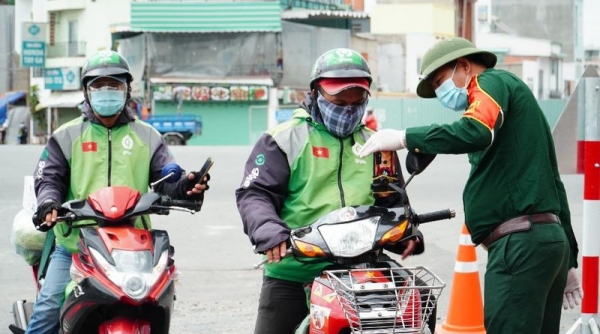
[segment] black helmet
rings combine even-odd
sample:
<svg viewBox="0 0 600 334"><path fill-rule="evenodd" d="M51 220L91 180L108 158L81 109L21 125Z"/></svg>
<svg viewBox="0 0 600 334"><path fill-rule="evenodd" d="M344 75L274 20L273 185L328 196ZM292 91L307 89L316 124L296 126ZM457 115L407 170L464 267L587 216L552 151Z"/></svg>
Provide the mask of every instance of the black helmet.
<svg viewBox="0 0 600 334"><path fill-rule="evenodd" d="M81 80L82 87L86 88L86 83L91 79L102 76L125 76L128 84L133 80L127 61L118 53L114 51L106 50L97 53L88 58L82 69Z"/></svg>
<svg viewBox="0 0 600 334"><path fill-rule="evenodd" d="M369 85L372 83L372 78L368 63L363 56L354 50L343 48L336 48L328 51L321 55L316 61L311 72L310 89L314 89L314 83L320 79L325 78L352 78L356 77L361 78L366 78Z"/></svg>

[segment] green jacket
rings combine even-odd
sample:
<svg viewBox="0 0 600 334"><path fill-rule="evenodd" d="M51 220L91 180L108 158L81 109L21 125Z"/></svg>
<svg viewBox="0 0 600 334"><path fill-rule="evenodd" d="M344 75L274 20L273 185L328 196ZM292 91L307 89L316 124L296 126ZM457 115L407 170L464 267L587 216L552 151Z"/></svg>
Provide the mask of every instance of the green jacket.
<svg viewBox="0 0 600 334"><path fill-rule="evenodd" d="M559 175L555 150L551 130L541 109L527 85L512 73L491 68L471 79L467 87L469 106L459 121L449 124L410 128L406 129L407 148L415 152L460 154L468 153L471 170L463 195L466 223L474 243L478 244L499 224L516 216L550 212L558 215L570 244L570 267L576 267L578 249L571 224L570 211L564 186Z"/></svg>
<svg viewBox="0 0 600 334"><path fill-rule="evenodd" d="M362 145L373 132L361 124L352 136L341 140L328 132L323 124L315 122L304 108L295 109L292 119L277 126L261 137L254 147L245 167L245 174L241 187L236 190L237 205L244 225L244 229L257 251L264 251L273 247L289 238L289 230L311 224L318 218L334 210L345 206L374 204L374 199L371 189L373 174L373 156L362 159L357 156L358 145ZM310 282L329 262L300 263L289 255L279 263L265 265L265 276L298 282Z"/></svg>
<svg viewBox="0 0 600 334"><path fill-rule="evenodd" d="M133 118L131 112L127 109L122 112L115 126L109 129L102 125L86 104L82 116L65 124L54 132L40 158L34 174L38 204L51 200L61 203L75 199L84 199L94 191L107 186L128 186L143 193L147 193L150 183L160 178L162 167L174 159L159 133L148 124ZM75 227L69 235L66 223L58 223L54 228L57 244L73 253L77 252L77 244L79 240L79 229ZM135 226L144 227L142 219L138 219ZM144 217L147 227L151 228L149 219Z"/></svg>

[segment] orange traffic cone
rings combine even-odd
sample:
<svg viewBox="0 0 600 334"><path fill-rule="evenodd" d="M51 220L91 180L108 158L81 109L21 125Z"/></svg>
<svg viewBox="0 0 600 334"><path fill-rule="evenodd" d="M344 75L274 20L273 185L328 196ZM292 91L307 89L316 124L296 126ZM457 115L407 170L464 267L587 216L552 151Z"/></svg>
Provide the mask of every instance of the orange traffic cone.
<svg viewBox="0 0 600 334"><path fill-rule="evenodd" d="M475 246L472 242L465 224L463 226L459 244L455 272L452 284L449 307L446 319L443 324L436 329L436 334L473 333L482 334L486 333L483 320L483 303L479 279Z"/></svg>

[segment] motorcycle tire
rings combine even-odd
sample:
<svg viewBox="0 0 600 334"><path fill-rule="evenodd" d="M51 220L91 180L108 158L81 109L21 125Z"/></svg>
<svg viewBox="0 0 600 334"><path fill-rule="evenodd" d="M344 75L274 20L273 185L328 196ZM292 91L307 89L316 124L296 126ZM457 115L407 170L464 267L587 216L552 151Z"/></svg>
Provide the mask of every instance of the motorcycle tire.
<svg viewBox="0 0 600 334"><path fill-rule="evenodd" d="M33 310L34 302L28 302L25 300L20 300L13 303L13 309L15 324L19 328L26 329L32 314L33 314Z"/></svg>

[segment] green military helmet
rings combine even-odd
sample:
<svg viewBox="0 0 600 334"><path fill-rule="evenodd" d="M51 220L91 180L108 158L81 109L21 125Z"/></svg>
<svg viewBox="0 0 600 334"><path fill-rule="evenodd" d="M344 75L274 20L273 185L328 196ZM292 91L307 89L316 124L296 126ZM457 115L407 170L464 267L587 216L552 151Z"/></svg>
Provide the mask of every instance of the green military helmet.
<svg viewBox="0 0 600 334"><path fill-rule="evenodd" d="M433 45L425 54L422 59L422 63L420 71L420 81L417 87L417 93L420 97L427 98L432 98L437 97L429 79L430 75L443 66L459 58L477 54L484 65L488 68L495 66L497 59L496 55L490 52L477 49L471 42L466 39L458 37L452 37L440 41Z"/></svg>
<svg viewBox="0 0 600 334"><path fill-rule="evenodd" d="M93 78L103 76L116 76L123 75L127 78L127 82L130 83L133 79L132 74L131 76L129 65L125 59L117 52L109 50L105 50L94 54L87 60L82 69L81 78L82 87L86 87L86 83Z"/></svg>
<svg viewBox="0 0 600 334"><path fill-rule="evenodd" d="M328 51L321 55L316 61L311 72L310 88L314 89L314 83L323 78L354 78L352 77L366 78L370 86L372 82L371 72L367 62L363 56L354 50L343 48L337 48Z"/></svg>

